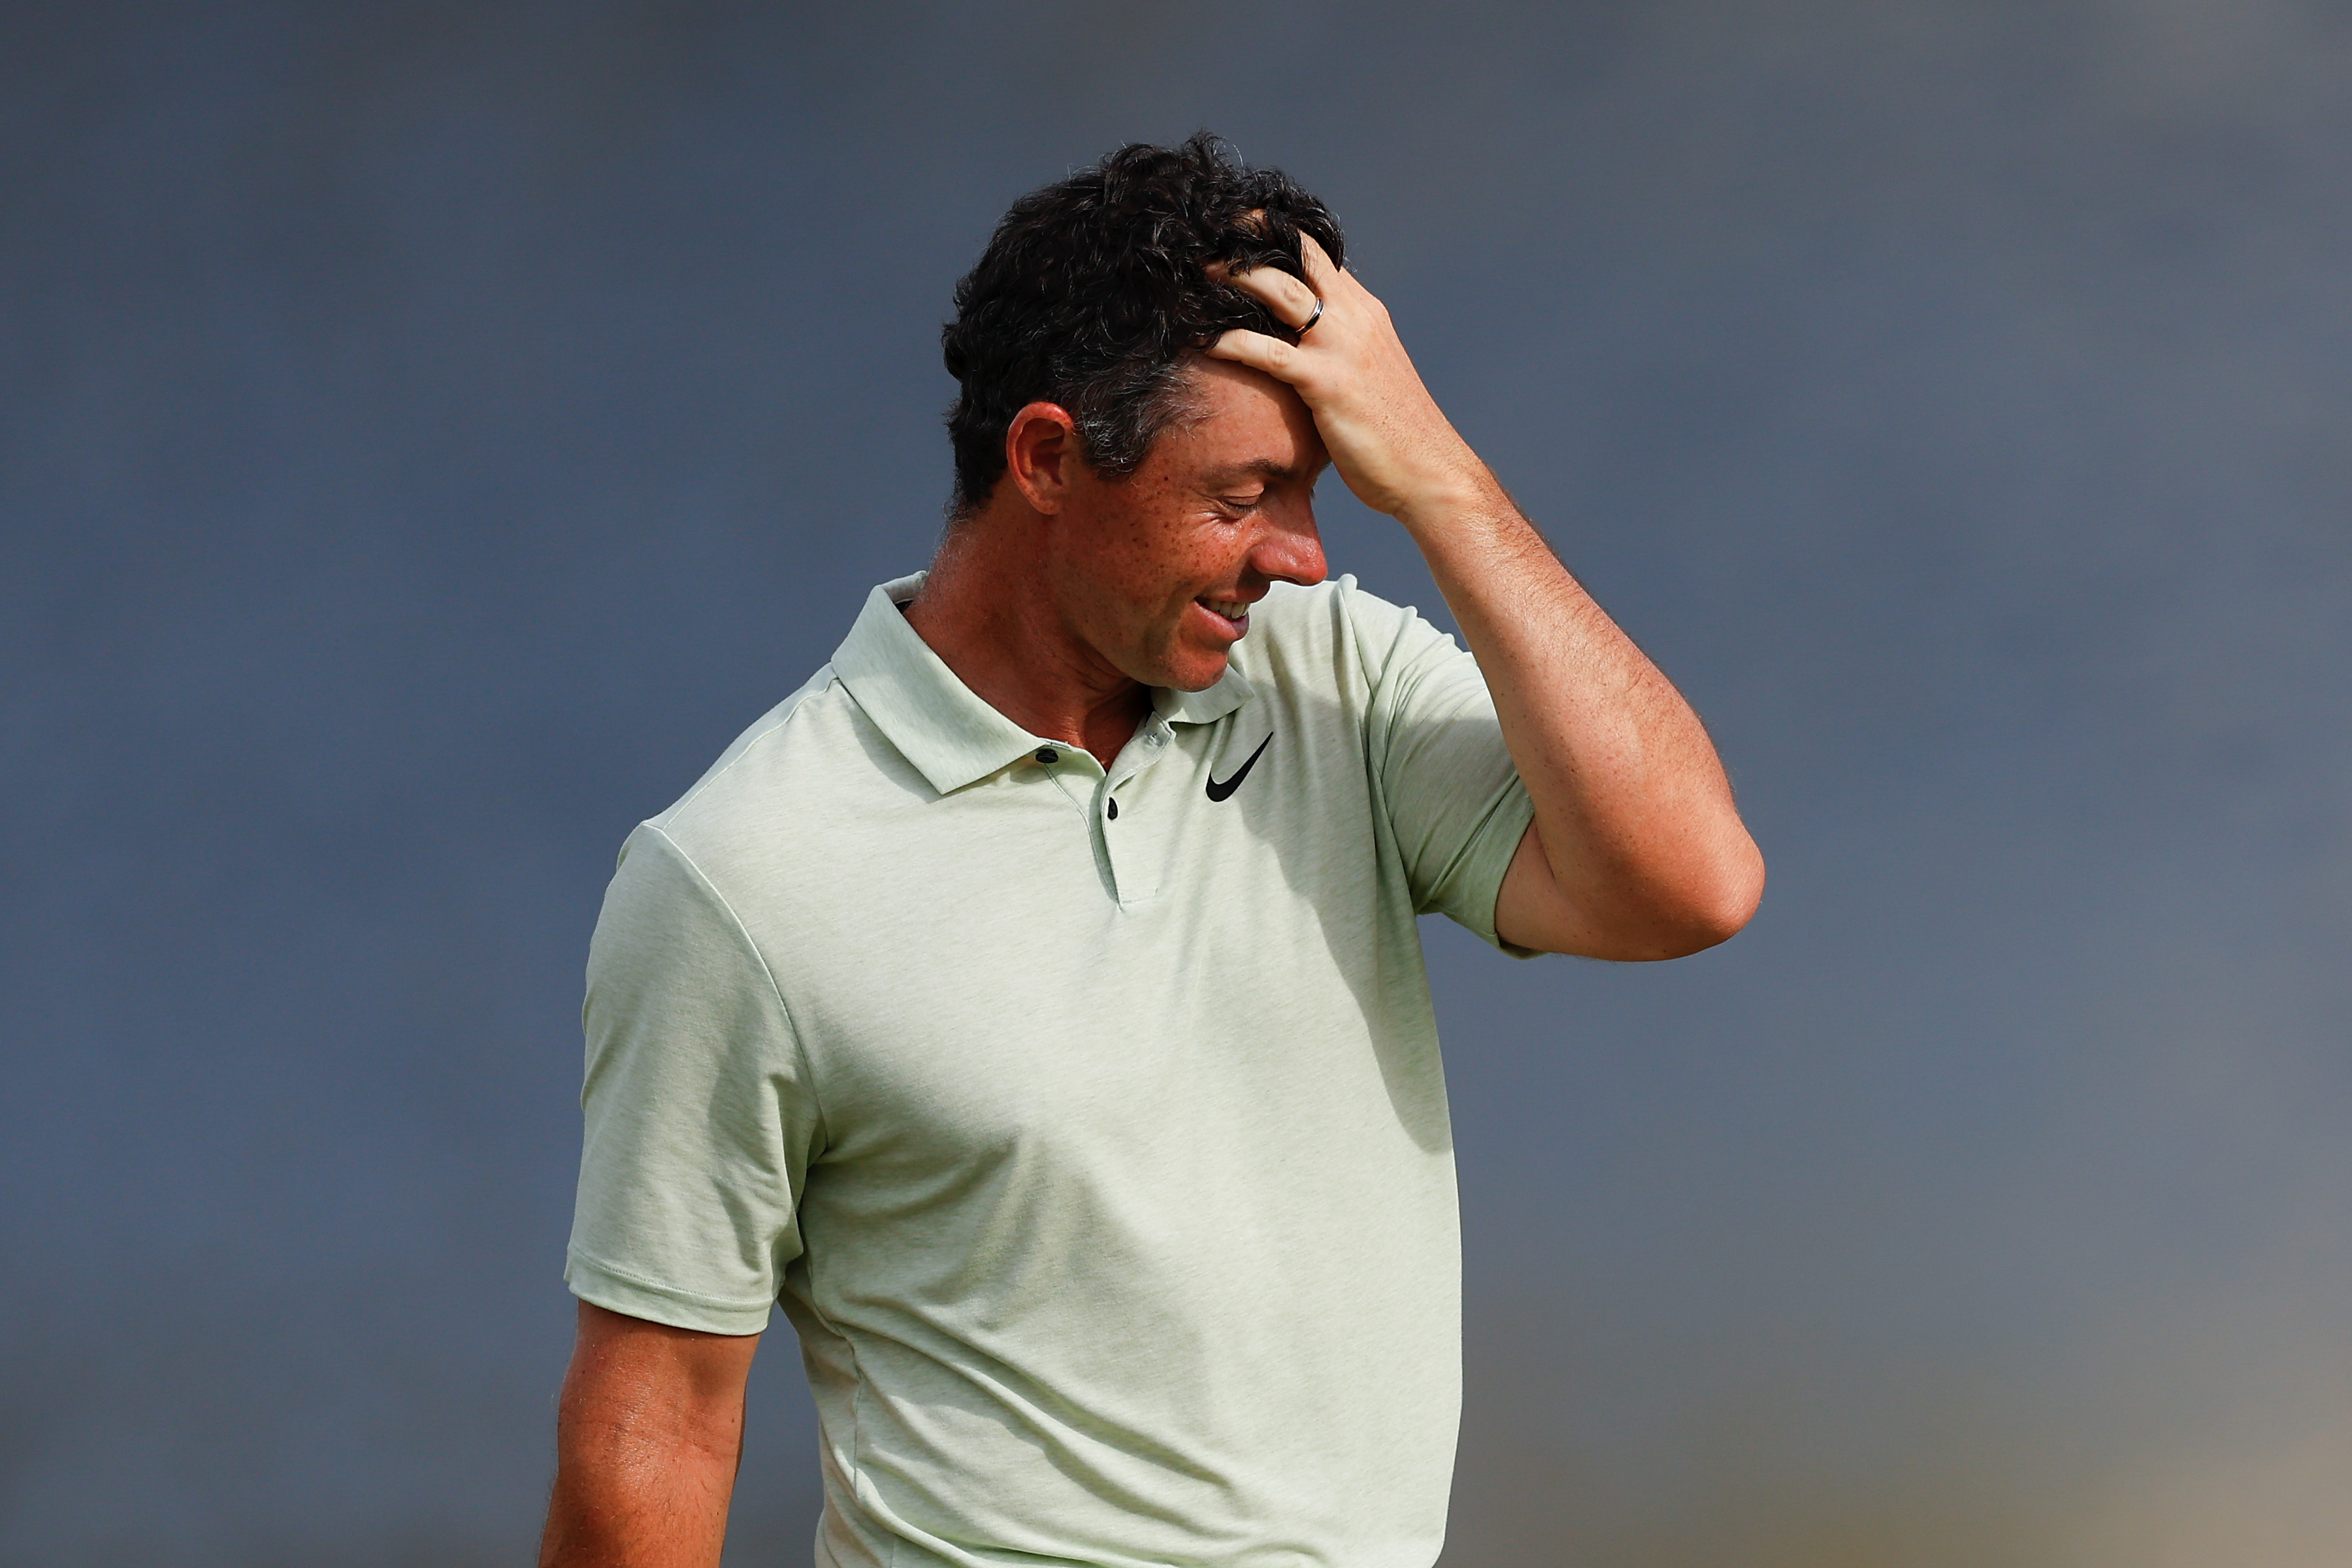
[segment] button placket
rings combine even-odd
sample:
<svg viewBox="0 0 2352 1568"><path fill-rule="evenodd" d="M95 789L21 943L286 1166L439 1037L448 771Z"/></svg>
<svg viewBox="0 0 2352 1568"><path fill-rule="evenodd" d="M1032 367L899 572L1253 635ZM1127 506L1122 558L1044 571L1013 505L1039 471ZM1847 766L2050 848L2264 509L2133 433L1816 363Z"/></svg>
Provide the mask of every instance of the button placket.
<svg viewBox="0 0 2352 1568"><path fill-rule="evenodd" d="M1139 801L1141 775L1163 758L1169 732L1163 721L1155 720L1141 739L1141 755L1126 754L1115 771L1106 774L1099 795L1094 826L1098 846L1111 875L1117 897L1122 907L1130 907L1155 898L1159 890L1150 816ZM1128 796L1124 807L1120 803L1121 793Z"/></svg>
<svg viewBox="0 0 2352 1568"><path fill-rule="evenodd" d="M1099 810L1100 786L1106 772L1091 754L1076 748L1044 743L1031 752L1028 760L1038 764L1041 780L1053 785L1089 826L1090 835L1099 837L1099 826L1094 820Z"/></svg>

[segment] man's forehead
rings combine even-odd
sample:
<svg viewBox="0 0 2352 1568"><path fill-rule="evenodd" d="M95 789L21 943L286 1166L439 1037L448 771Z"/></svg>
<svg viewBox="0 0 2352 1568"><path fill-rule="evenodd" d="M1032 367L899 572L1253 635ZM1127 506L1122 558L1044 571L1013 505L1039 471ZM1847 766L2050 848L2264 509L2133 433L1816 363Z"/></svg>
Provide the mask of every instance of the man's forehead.
<svg viewBox="0 0 2352 1568"><path fill-rule="evenodd" d="M1311 416L1294 390L1269 375L1227 362L1200 358L1186 366L1188 408L1178 423L1183 444L1195 449L1196 458L1235 472L1294 473L1319 468L1328 460Z"/></svg>
<svg viewBox="0 0 2352 1568"><path fill-rule="evenodd" d="M1194 398L1229 407L1297 407L1303 413L1305 407L1294 389L1266 373L1230 361L1196 353L1183 362L1181 369Z"/></svg>

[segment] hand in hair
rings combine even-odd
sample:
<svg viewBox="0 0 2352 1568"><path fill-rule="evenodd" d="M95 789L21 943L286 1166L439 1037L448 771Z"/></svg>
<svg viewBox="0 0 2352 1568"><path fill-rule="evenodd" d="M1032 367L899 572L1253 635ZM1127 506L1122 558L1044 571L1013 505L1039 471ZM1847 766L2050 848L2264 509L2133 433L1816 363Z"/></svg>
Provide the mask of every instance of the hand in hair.
<svg viewBox="0 0 2352 1568"><path fill-rule="evenodd" d="M1302 235L1305 283L1266 266L1234 273L1231 281L1266 304L1293 331L1308 322L1318 297L1325 311L1295 342L1241 328L1224 331L1207 352L1286 382L1310 410L1335 468L1364 503L1397 518L1417 542L1489 686L1507 744L1534 806L1534 818L1503 881L1494 913L1498 935L1518 947L1619 960L1674 958L1727 940L1751 916L1763 888L1763 861L1741 823L1725 774L1702 726L1677 691L1580 586L1442 414L1418 375L1381 302Z"/></svg>
<svg viewBox="0 0 2352 1568"><path fill-rule="evenodd" d="M1228 280L1264 301L1280 320L1295 328L1311 320L1318 298L1325 307L1319 319L1296 343L1249 330L1229 330L1210 345L1206 353L1264 372L1292 386L1310 409L1337 471L1360 500L1415 530L1496 490L1496 480L1439 409L1408 355L1383 305L1349 273L1334 264L1311 236L1300 236L1306 282L1271 267L1233 271Z"/></svg>

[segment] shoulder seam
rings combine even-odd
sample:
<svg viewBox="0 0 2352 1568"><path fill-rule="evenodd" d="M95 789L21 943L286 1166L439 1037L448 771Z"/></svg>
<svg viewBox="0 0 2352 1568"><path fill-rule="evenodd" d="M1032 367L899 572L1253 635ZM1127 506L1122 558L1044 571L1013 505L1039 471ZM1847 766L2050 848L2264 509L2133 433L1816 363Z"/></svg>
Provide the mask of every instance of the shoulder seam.
<svg viewBox="0 0 2352 1568"><path fill-rule="evenodd" d="M725 914L766 978L791 1036L803 1087L815 1110L814 1125L819 1144L825 1140L825 1123L820 1089L806 1052L803 1033L765 954L730 900L687 850L660 826L650 820L639 826L659 838ZM793 1194L795 1210L799 1194Z"/></svg>
<svg viewBox="0 0 2352 1568"><path fill-rule="evenodd" d="M1337 618L1356 657L1356 672L1363 682L1364 725L1368 729L1404 629L1399 628L1384 648L1374 649L1364 623L1354 614L1354 599L1363 590L1352 574L1331 580L1330 612ZM1410 617L1418 614L1409 606L1402 606Z"/></svg>
<svg viewBox="0 0 2352 1568"><path fill-rule="evenodd" d="M734 757L697 780L691 787L651 821L667 821L736 767L758 742L788 727L801 707L813 697L840 682L829 659L798 689L778 705L782 710L772 722L753 735L741 738Z"/></svg>
<svg viewBox="0 0 2352 1568"><path fill-rule="evenodd" d="M1367 679L1367 702L1376 701L1384 688L1392 689L1392 700L1400 704L1409 700L1419 686L1432 672L1426 668L1409 672L1402 686L1391 689L1397 656L1417 623L1428 626L1461 655L1467 651L1460 641L1423 616L1413 605L1394 605L1402 616L1385 646L1378 650L1376 661L1363 624L1352 613L1347 595L1335 595L1335 605L1370 670L1378 670Z"/></svg>

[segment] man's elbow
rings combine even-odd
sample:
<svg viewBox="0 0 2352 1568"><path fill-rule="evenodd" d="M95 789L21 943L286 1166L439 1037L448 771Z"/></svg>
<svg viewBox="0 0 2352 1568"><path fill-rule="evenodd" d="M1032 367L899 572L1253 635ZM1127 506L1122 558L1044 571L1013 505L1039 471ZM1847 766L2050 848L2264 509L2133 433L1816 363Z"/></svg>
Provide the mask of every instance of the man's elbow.
<svg viewBox="0 0 2352 1568"><path fill-rule="evenodd" d="M1712 858L1709 864L1688 870L1669 887L1656 890L1637 915L1629 910L1605 950L1591 955L1622 962L1658 962L1688 956L1727 942L1748 925L1759 904L1765 885L1765 868L1761 854L1743 832L1736 844Z"/></svg>
<svg viewBox="0 0 2352 1568"><path fill-rule="evenodd" d="M1754 843L1742 831L1736 846L1718 857L1704 876L1694 878L1675 923L1669 951L1659 955L1667 958L1685 956L1727 942L1748 925L1760 904L1766 878L1763 858Z"/></svg>

